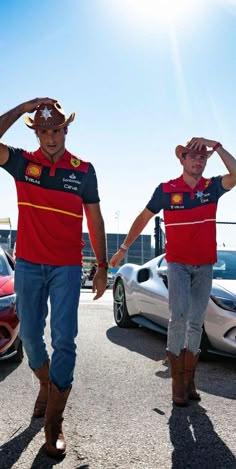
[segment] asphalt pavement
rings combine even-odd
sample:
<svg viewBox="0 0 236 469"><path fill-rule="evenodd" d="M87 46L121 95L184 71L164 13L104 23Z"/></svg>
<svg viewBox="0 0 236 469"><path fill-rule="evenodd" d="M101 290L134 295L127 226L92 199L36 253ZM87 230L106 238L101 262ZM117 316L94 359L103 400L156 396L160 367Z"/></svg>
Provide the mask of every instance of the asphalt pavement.
<svg viewBox="0 0 236 469"><path fill-rule="evenodd" d="M210 358L206 361L200 361L197 370L196 379L202 398L201 403L191 403L187 408L177 408L172 406L171 397L171 382L165 352L166 338L144 328L120 329L114 324L112 302L112 291L108 289L100 300L94 302L91 290L82 290L79 312L78 356L73 387L64 416L64 431L67 440L68 450L66 457L61 461L56 461L46 456L44 450L43 419L31 420L31 414L37 391L38 383L28 366L26 356L21 364L17 366L6 362L0 362L0 408L1 412L0 429L0 469L22 469L37 468L48 469L54 466L67 469L236 469L236 372L235 361L224 358ZM50 345L50 333L47 327L46 337Z"/></svg>

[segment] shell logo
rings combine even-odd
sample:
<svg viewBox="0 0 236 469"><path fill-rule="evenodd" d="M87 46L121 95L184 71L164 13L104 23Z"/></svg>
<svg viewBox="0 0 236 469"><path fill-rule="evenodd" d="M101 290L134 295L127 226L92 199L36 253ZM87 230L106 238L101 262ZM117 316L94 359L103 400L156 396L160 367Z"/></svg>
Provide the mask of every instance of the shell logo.
<svg viewBox="0 0 236 469"><path fill-rule="evenodd" d="M26 175L36 177L34 178L39 178L41 175L42 171L42 167L34 164L30 163L27 168L26 171Z"/></svg>
<svg viewBox="0 0 236 469"><path fill-rule="evenodd" d="M171 194L171 203L174 204L182 204L183 202L183 194L179 193L174 193L176 194Z"/></svg>
<svg viewBox="0 0 236 469"><path fill-rule="evenodd" d="M75 158L71 158L70 162L72 166L76 168L80 166L80 162L81 163L79 159Z"/></svg>

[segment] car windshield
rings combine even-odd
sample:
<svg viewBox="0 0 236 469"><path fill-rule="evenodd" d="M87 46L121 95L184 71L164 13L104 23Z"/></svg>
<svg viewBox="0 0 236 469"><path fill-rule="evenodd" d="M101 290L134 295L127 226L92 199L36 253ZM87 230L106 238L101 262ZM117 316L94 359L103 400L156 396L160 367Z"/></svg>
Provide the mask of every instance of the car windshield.
<svg viewBox="0 0 236 469"><path fill-rule="evenodd" d="M4 255L0 253L0 277L3 276L11 275L10 274L10 267L6 260L5 255Z"/></svg>
<svg viewBox="0 0 236 469"><path fill-rule="evenodd" d="M236 251L218 250L217 253L217 262L214 264L213 269L213 278L216 279L236 279Z"/></svg>
<svg viewBox="0 0 236 469"><path fill-rule="evenodd" d="M235 280L236 278L236 250L218 250L217 253L217 261L213 266L213 278L216 279ZM163 257L159 264L159 267L167 267L167 263L165 257Z"/></svg>

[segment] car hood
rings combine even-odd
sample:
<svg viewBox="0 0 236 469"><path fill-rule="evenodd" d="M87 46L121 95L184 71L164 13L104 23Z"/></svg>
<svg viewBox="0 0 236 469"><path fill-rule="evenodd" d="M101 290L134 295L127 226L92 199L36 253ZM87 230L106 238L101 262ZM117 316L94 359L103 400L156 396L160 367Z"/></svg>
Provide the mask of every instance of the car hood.
<svg viewBox="0 0 236 469"><path fill-rule="evenodd" d="M236 295L236 280L230 280L216 279L214 280L213 281L213 286L219 287L222 289L227 290L227 291L232 293Z"/></svg>
<svg viewBox="0 0 236 469"><path fill-rule="evenodd" d="M0 276L0 296L4 296L9 295L14 293L14 277L11 275L7 276Z"/></svg>

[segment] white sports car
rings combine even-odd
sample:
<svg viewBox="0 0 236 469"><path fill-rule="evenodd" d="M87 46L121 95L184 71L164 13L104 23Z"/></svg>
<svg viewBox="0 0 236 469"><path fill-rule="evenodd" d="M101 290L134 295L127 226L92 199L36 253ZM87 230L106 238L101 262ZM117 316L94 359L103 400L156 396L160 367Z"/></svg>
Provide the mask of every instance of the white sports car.
<svg viewBox="0 0 236 469"><path fill-rule="evenodd" d="M168 320L169 322L167 266L164 253L141 266L127 263L120 267L115 276L113 287L114 309L114 315L116 323L119 327L134 327L138 325L144 326L161 333L167 334ZM217 262L213 268L213 281L211 295L207 308L203 331L201 346L202 354L209 353L214 353L223 355L236 357L236 250L231 250L223 248L217 251Z"/></svg>

